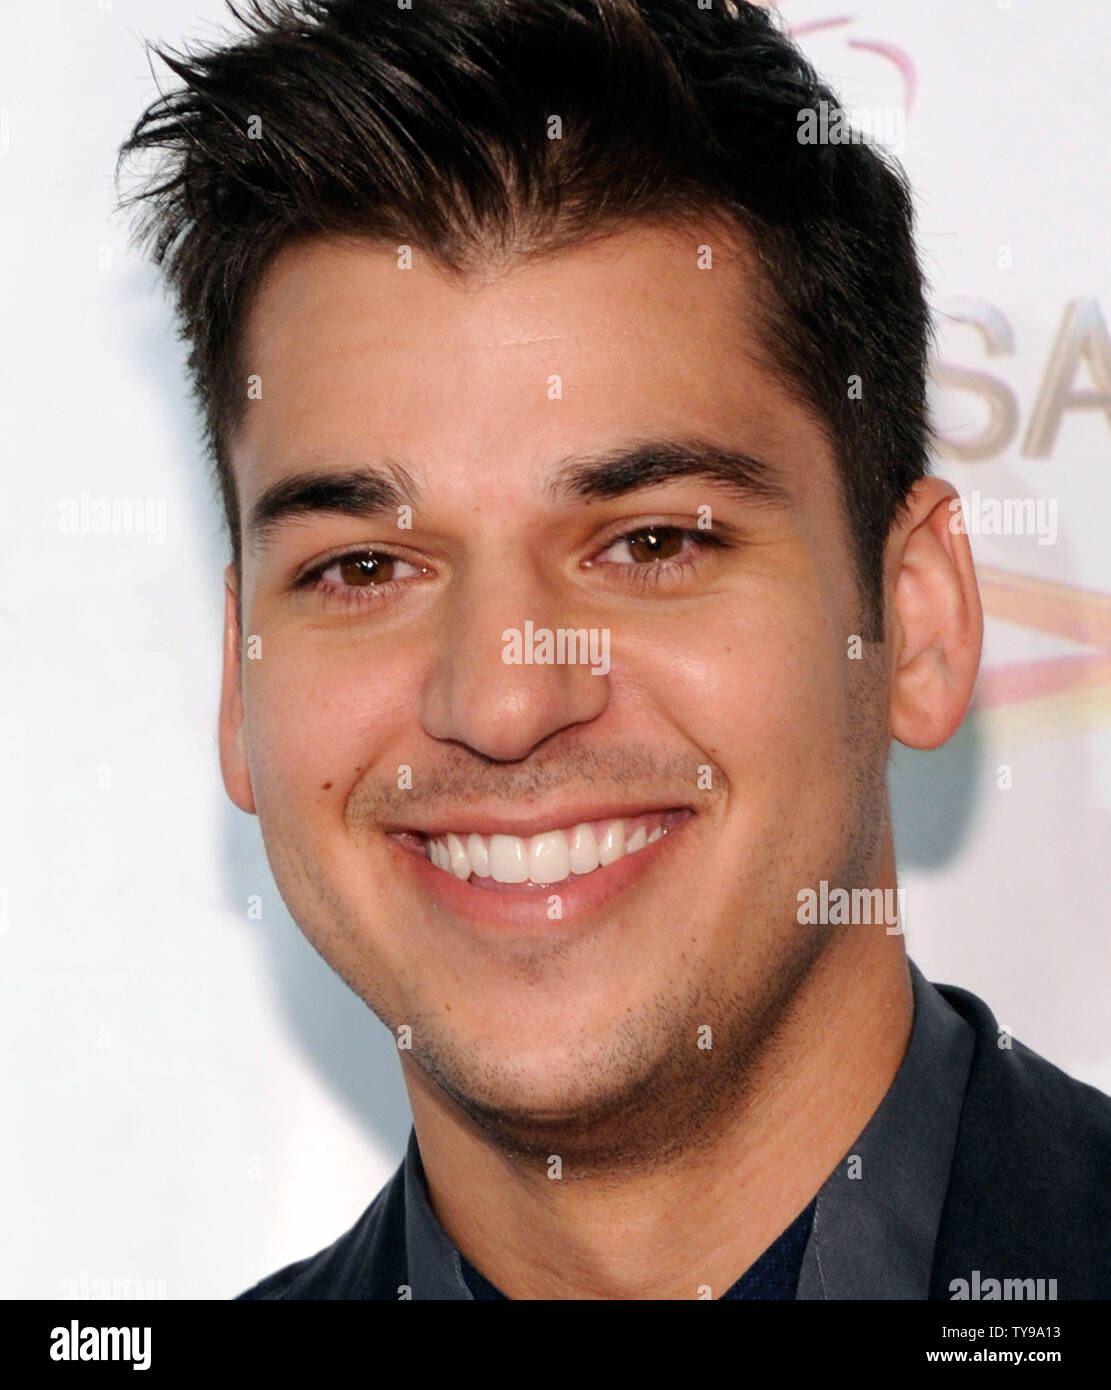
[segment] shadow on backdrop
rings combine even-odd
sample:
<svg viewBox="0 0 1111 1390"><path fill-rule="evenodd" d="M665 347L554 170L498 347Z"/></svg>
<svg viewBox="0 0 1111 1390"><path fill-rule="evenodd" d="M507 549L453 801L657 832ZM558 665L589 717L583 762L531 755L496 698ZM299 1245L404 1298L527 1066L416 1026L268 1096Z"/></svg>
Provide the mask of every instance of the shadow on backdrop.
<svg viewBox="0 0 1111 1390"><path fill-rule="evenodd" d="M273 880L255 817L244 815L229 802L225 804L222 846L226 894L240 913L252 893L264 896L263 918L245 924L264 933L264 951L284 1021L326 1088L362 1126L387 1156L399 1164L404 1153L412 1120L393 1035L311 946L289 914Z"/></svg>
<svg viewBox="0 0 1111 1390"><path fill-rule="evenodd" d="M941 871L956 855L968 830L975 819L982 776L984 749L977 719L970 717L944 746L924 752L893 742L888 769L893 835L897 870Z"/></svg>

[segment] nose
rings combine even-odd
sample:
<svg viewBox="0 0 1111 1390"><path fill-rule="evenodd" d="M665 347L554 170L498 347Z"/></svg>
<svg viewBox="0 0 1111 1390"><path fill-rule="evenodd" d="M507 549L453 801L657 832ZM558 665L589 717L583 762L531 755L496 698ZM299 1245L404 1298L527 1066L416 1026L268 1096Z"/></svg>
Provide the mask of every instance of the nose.
<svg viewBox="0 0 1111 1390"><path fill-rule="evenodd" d="M553 734L599 717L609 701L609 632L576 625L539 576L523 572L510 576L503 570L494 581L473 578L460 583L443 616L439 649L423 692L421 713L423 728L433 738L457 742L491 760L508 762L521 761Z"/></svg>

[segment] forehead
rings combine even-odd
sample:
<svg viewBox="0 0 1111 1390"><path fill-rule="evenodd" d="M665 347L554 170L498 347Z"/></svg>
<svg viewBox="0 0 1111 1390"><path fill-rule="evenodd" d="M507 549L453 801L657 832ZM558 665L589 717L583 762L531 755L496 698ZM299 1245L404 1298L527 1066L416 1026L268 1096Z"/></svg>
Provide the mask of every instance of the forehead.
<svg viewBox="0 0 1111 1390"><path fill-rule="evenodd" d="M825 448L821 430L768 363L757 335L757 286L751 253L741 239L708 231L634 227L557 254L528 257L462 277L451 275L414 245L408 258L394 245L347 239L306 241L283 249L261 280L247 322L240 370L260 383L231 449L242 507L294 465L349 467L388 455L424 472L506 490L538 483L544 459L610 446L617 438L698 433L761 455L814 459ZM818 485L822 469L812 469L799 486Z"/></svg>

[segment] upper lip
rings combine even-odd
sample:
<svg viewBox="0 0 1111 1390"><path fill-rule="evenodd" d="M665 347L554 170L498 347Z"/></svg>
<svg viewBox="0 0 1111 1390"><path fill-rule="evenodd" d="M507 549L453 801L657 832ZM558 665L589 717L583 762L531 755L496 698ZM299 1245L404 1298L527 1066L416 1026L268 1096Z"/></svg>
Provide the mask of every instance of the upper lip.
<svg viewBox="0 0 1111 1390"><path fill-rule="evenodd" d="M516 814L503 809L484 811L468 806L423 821L385 827L386 833L416 833L432 838L451 832L459 835L476 834L487 836L499 834L514 835L524 838L553 829L573 827L587 822L626 820L640 817L692 809L682 803L671 802L651 804L624 802L589 803L577 802L552 807L538 813L533 807Z"/></svg>

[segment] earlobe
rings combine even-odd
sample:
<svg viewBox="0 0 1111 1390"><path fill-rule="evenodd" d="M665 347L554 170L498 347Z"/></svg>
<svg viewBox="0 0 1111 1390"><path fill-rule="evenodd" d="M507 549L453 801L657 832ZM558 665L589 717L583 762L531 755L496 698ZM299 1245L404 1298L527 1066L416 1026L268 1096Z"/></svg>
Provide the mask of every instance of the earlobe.
<svg viewBox="0 0 1111 1390"><path fill-rule="evenodd" d="M937 478L920 479L908 496L906 515L894 525L888 545L889 569L889 637L891 654L891 735L910 747L927 749L939 746L950 738L965 717L978 673L982 641L982 609L968 537L962 525L959 498L952 486Z"/></svg>
<svg viewBox="0 0 1111 1390"><path fill-rule="evenodd" d="M239 623L237 608L238 580L233 566L229 565L225 572L225 611L223 653L223 669L219 724L219 739L221 771L226 791L233 803L246 813L254 814L256 810L250 780L245 738Z"/></svg>

